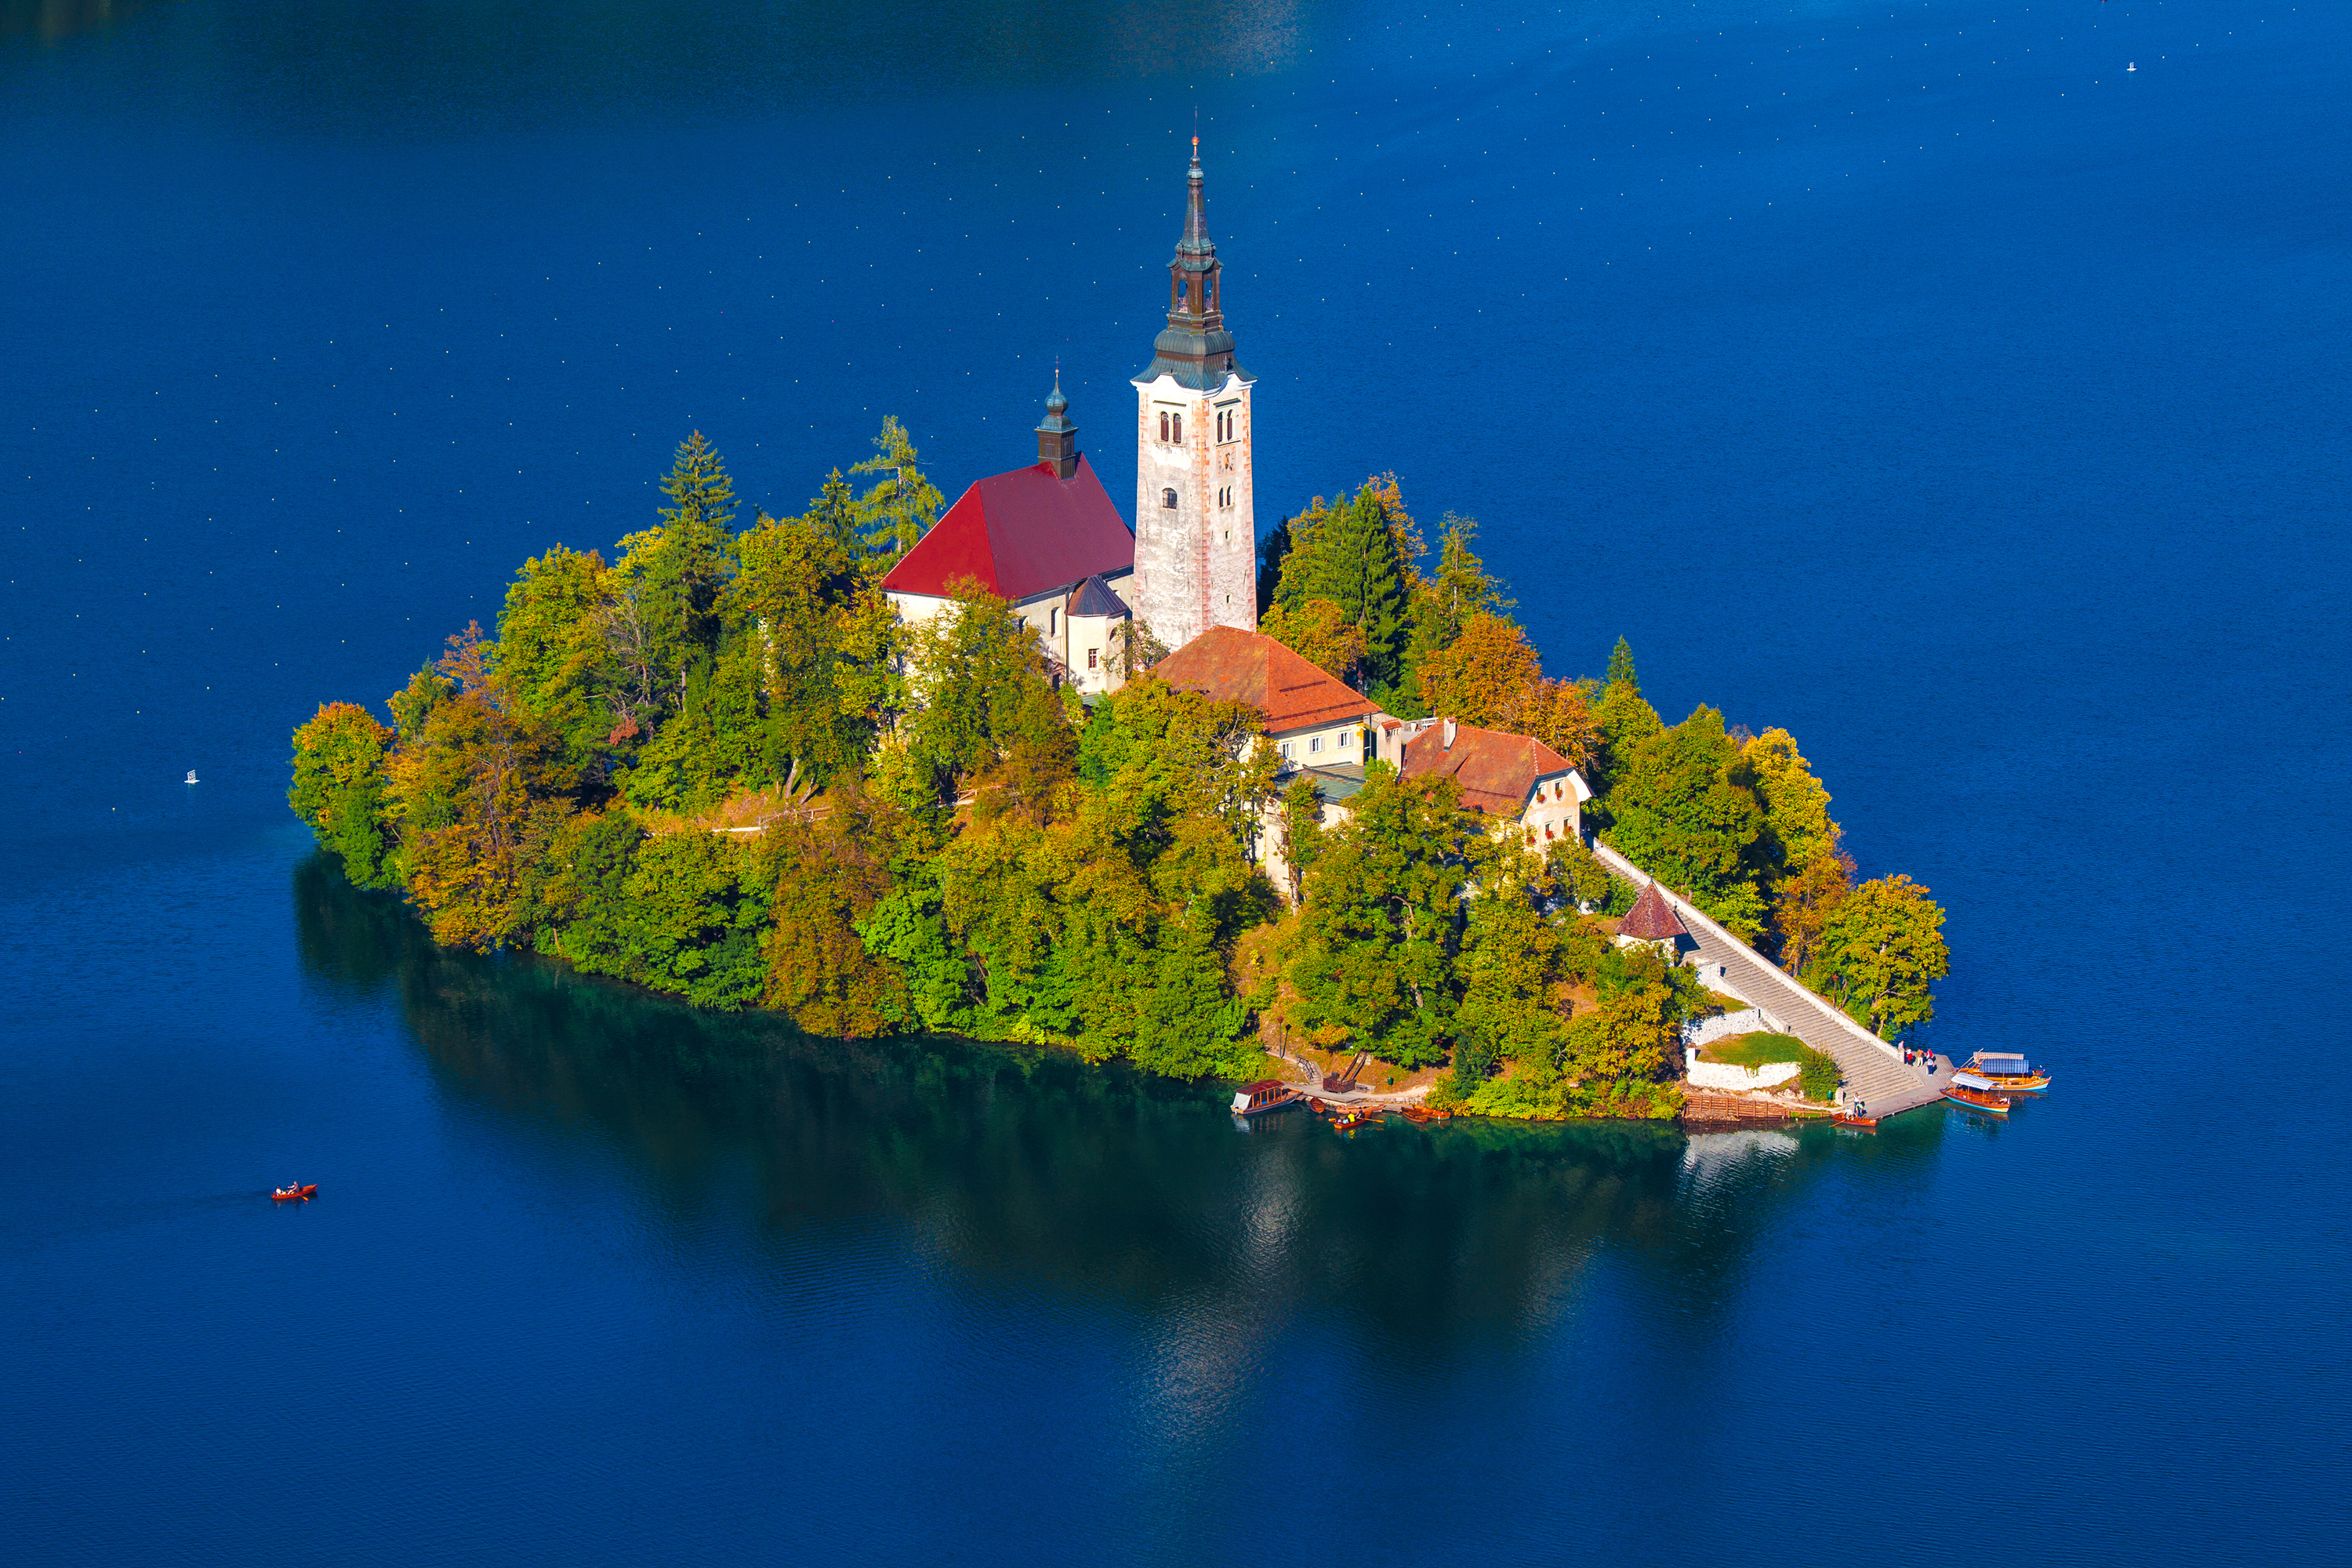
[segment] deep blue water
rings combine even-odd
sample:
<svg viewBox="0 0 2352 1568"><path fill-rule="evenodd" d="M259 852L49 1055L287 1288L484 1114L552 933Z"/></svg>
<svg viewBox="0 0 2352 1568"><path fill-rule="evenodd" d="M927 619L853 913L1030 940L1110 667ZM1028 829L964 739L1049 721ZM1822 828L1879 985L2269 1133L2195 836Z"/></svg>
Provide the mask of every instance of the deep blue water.
<svg viewBox="0 0 2352 1568"><path fill-rule="evenodd" d="M0 1537L10 1563L1581 1561L2298 1562L2334 1554L2352 1404L2344 1060L2333 1020L2347 929L2347 238L2343 129L2352 19L2268 0L1171 7L178 1L144 7L0 7L0 253L12 284L0 410L10 522L0 678L6 1028L0 1030ZM1267 512L1392 468L1417 514L1472 513L1556 674L1596 670L1621 633L1670 720L1702 700L1800 737L1867 873L1910 871L1950 910L1940 1049L2021 1048L2057 1065L2056 1092L1998 1129L1931 1110L1876 1138L1688 1140L1622 1128L1234 1134L1212 1092L934 1041L849 1047L682 1011L536 964L436 955L392 907L343 890L282 806L287 731L323 698L381 699L538 551L644 527L672 444L703 429L752 504L793 510L897 412L944 489L1022 461L1055 357L1110 493L1132 493L1125 382L1146 360L1196 108L1236 333L1260 384L1258 462ZM325 1190L301 1213L258 1196L296 1173Z"/></svg>

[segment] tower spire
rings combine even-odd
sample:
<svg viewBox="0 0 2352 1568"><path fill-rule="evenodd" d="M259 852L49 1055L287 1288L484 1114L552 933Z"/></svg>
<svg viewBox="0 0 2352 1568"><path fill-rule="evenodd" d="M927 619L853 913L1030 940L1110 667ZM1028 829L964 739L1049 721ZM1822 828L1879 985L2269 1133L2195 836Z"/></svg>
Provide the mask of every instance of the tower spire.
<svg viewBox="0 0 2352 1568"><path fill-rule="evenodd" d="M1039 463L1053 468L1060 479L1067 480L1074 477L1079 455L1076 446L1076 425L1067 417L1068 400L1060 388L1058 362L1055 366L1054 389L1046 401L1047 416L1036 428Z"/></svg>
<svg viewBox="0 0 2352 1568"><path fill-rule="evenodd" d="M1194 134L1187 179L1187 212L1183 229L1170 266L1171 286L1167 327L1155 340L1155 357L1144 375L1173 374L1183 386L1205 391L1221 384L1228 374L1246 376L1234 358L1234 343L1222 312L1222 264L1208 232L1205 211L1205 176L1200 161L1199 136Z"/></svg>

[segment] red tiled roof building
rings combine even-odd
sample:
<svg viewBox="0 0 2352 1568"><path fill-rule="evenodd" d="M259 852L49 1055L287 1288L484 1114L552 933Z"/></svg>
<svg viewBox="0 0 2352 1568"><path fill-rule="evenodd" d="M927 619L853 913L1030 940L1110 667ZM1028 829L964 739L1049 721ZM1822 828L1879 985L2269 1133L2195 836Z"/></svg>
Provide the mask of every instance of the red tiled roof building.
<svg viewBox="0 0 2352 1568"><path fill-rule="evenodd" d="M1566 758L1533 737L1464 725L1444 719L1420 728L1402 742L1400 770L1404 777L1447 776L1457 781L1465 805L1497 820L1519 823L1528 844L1540 849L1545 843L1580 835L1580 804L1591 793Z"/></svg>
<svg viewBox="0 0 2352 1568"><path fill-rule="evenodd" d="M1045 422L1037 427L1039 461L975 481L890 571L880 584L904 620L914 625L939 612L959 581L971 578L1019 611L1065 668L1083 668L1088 650L1071 647L1069 620L1074 614L1103 619L1105 604L1118 605L1118 619L1127 615L1120 591L1133 577L1134 538L1076 443L1076 426L1068 418L1057 375ZM1091 581L1097 586L1083 613L1071 605Z"/></svg>
<svg viewBox="0 0 2352 1568"><path fill-rule="evenodd" d="M1219 700L1246 702L1261 710L1269 737L1350 724L1375 713L1377 705L1269 636L1228 626L1213 626L1155 666L1154 672L1170 684ZM1349 760L1360 761L1360 752L1353 752Z"/></svg>

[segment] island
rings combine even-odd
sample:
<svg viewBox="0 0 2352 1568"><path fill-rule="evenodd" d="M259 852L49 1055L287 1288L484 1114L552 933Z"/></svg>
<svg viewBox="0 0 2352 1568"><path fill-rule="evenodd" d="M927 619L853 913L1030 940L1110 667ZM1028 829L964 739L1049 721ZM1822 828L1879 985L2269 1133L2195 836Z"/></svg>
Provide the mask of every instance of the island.
<svg viewBox="0 0 2352 1568"><path fill-rule="evenodd" d="M1133 617L1103 616L1089 680L1051 643L1098 574L1039 618L967 571L913 618L886 585L929 537L949 538L904 428L887 421L860 490L836 470L802 515L736 528L731 480L698 433L678 447L657 526L619 541L614 558L557 546L517 573L492 636L470 625L375 713L331 701L295 731L291 805L359 887L398 890L443 945L529 951L716 1009L772 1008L819 1037L929 1031L1059 1047L1181 1078L1329 1073L1481 1115L1671 1118L1684 1108L1687 1027L1739 1008L1643 918L1629 863L1880 1037L1898 1040L1932 1016L1931 984L1948 970L1940 909L1906 876L1857 883L1825 790L1785 730L1747 733L1705 705L1669 727L1646 700L1622 637L1600 679L1551 679L1463 518L1446 515L1433 552L1388 475L1285 519L1260 552L1255 632L1218 625L1172 651Z"/></svg>

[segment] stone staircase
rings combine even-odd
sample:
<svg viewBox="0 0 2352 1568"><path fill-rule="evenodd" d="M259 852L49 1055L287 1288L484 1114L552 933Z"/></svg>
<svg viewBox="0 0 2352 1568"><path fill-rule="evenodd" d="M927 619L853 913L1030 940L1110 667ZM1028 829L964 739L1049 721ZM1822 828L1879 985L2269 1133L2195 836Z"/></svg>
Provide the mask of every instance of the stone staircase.
<svg viewBox="0 0 2352 1568"><path fill-rule="evenodd" d="M1850 1099L1860 1099L1869 1115L1887 1114L1939 1100L1952 1065L1939 1056L1933 1072L1903 1063L1899 1051L1878 1039L1662 884L1659 889L1696 942L1696 963L1710 987L1739 997L1785 1020L1791 1033L1838 1062ZM1593 852L1611 870L1641 887L1654 879L1612 847L1596 840Z"/></svg>

